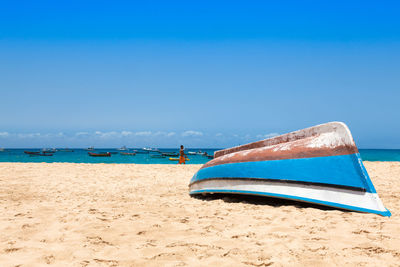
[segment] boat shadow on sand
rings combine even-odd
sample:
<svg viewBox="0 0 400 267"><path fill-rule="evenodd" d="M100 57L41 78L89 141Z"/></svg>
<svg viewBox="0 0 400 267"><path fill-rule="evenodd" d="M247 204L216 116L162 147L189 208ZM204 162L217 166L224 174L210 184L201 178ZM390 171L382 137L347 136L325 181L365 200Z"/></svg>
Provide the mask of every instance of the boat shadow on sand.
<svg viewBox="0 0 400 267"><path fill-rule="evenodd" d="M275 207L292 206L300 209L311 208L328 211L331 210L337 210L345 212L352 212L344 209L337 208L321 205L305 202L301 202L293 200L287 199L278 198L261 196L253 195L235 195L231 194L217 193L219 194L195 195L190 196L196 199L207 201L221 200L227 203L238 203L256 205L270 206Z"/></svg>

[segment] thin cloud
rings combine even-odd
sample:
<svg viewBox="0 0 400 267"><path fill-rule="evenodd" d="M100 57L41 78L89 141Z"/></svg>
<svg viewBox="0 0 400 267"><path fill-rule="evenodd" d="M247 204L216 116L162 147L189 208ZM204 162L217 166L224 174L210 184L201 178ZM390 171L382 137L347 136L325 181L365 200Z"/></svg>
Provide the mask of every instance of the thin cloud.
<svg viewBox="0 0 400 267"><path fill-rule="evenodd" d="M133 132L129 131L122 131L121 134L123 136L129 136L135 134Z"/></svg>
<svg viewBox="0 0 400 267"><path fill-rule="evenodd" d="M87 132L78 132L74 134L76 135L74 136L86 136L90 134Z"/></svg>
<svg viewBox="0 0 400 267"><path fill-rule="evenodd" d="M169 132L167 135L167 137L171 137L175 135L177 133L173 132Z"/></svg>
<svg viewBox="0 0 400 267"><path fill-rule="evenodd" d="M159 132L156 132L152 135L155 136L166 136L167 134L168 133L161 131L157 131Z"/></svg>
<svg viewBox="0 0 400 267"><path fill-rule="evenodd" d="M203 136L203 133L199 131L188 130L188 131L183 132L182 135L184 137L194 137Z"/></svg>
<svg viewBox="0 0 400 267"><path fill-rule="evenodd" d="M8 137L10 134L7 132L0 132L0 137Z"/></svg>
<svg viewBox="0 0 400 267"><path fill-rule="evenodd" d="M39 137L42 135L39 133L21 133L17 135L19 138L30 138Z"/></svg>
<svg viewBox="0 0 400 267"><path fill-rule="evenodd" d="M149 136L153 133L150 131L142 131L140 132L136 132L135 135L138 136Z"/></svg>
<svg viewBox="0 0 400 267"><path fill-rule="evenodd" d="M109 132L97 131L93 132L92 134L88 132L79 132L74 135L77 136L91 136L99 138L119 138L133 136L148 136L155 135L153 136L163 135L167 135L167 133L162 132L158 132L154 134L153 135L151 131L141 131L137 132L127 131L125 130L120 132L116 131L107 131Z"/></svg>
<svg viewBox="0 0 400 267"><path fill-rule="evenodd" d="M98 137L103 138L118 137L120 136L118 132L114 131L107 132L95 131L95 135Z"/></svg>
<svg viewBox="0 0 400 267"><path fill-rule="evenodd" d="M173 132L168 132L170 133L162 131L157 131L159 132L156 132L152 135L155 137L160 136L171 137L175 135L177 133Z"/></svg>

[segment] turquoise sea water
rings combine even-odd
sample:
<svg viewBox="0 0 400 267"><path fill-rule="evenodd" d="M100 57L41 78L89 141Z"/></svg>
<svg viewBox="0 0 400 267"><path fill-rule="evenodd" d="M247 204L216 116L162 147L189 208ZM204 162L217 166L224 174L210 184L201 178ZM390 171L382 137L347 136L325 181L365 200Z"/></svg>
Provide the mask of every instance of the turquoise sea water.
<svg viewBox="0 0 400 267"><path fill-rule="evenodd" d="M0 151L0 162L60 162L83 163L125 163L148 164L177 164L177 161L170 161L168 156L164 158L158 158L155 156L161 154L154 152L143 154L136 154L135 156L121 155L119 150L113 149L97 149L91 152L112 152L111 157L91 157L85 149L76 149L72 152L57 151L51 156L31 156L24 153L24 151L38 151L41 149L7 149L4 151ZM360 149L361 158L365 161L400 161L400 149ZM188 155L190 160L186 164L203 164L210 160L206 157L201 155ZM187 149L186 152L193 151L195 152L200 150L211 155L218 149ZM178 152L178 149L158 149L162 152Z"/></svg>
<svg viewBox="0 0 400 267"><path fill-rule="evenodd" d="M359 150L363 161L400 161L400 149L361 149Z"/></svg>
<svg viewBox="0 0 400 267"><path fill-rule="evenodd" d="M54 153L53 156L34 156L23 153L25 151L41 151L41 149L6 149L0 152L0 162L59 162L82 163L125 163L148 164L177 164L177 161L171 161L169 155L164 158L159 158L160 154L161 153L155 152L146 153L140 149L131 149L128 151L120 151L116 149L109 149L106 148L102 149L96 149L93 151L88 151L85 149L72 149L74 152L66 152L61 150ZM190 164L203 164L210 160L206 157L202 155L188 155L190 160L185 163ZM100 153L103 152L112 152L111 157L93 157L88 155L88 152ZM220 149L186 149L185 153L191 151L196 152L200 150L212 156L213 152ZM133 150L137 150L143 153L138 153L134 156L128 155L121 155L120 152L133 152ZM178 153L180 149L158 149L162 152L173 152Z"/></svg>

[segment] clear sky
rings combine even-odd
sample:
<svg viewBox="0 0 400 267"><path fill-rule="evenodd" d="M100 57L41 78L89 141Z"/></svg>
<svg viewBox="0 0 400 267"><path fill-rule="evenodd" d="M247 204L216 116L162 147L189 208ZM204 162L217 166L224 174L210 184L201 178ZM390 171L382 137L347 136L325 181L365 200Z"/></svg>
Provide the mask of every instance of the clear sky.
<svg viewBox="0 0 400 267"><path fill-rule="evenodd" d="M135 146L173 147L182 144L191 147L226 147L244 143L330 121L342 121L348 124L358 146L362 148L400 148L400 1L100 1L2 1L0 11L0 147L84 147L93 145L98 147Z"/></svg>

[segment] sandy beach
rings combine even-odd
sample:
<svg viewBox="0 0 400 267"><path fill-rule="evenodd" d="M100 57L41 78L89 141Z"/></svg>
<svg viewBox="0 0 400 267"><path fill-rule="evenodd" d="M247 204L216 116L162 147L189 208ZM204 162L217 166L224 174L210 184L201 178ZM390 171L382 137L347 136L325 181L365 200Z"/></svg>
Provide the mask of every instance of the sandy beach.
<svg viewBox="0 0 400 267"><path fill-rule="evenodd" d="M285 266L335 266L339 265L382 266L400 266L400 162L364 162L369 174L384 204L392 213L392 218L382 217L378 215L344 211L286 201L264 198L230 196L193 198L188 195L188 182L201 165L185 165L85 164L55 163L0 163L0 266L39 266L43 265L66 266Z"/></svg>

